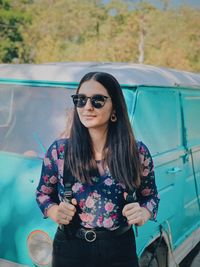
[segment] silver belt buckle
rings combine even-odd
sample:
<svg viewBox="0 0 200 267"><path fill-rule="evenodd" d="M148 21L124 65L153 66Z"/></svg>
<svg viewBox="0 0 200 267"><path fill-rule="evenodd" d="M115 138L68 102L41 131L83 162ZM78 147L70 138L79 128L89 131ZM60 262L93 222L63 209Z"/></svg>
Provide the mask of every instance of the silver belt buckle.
<svg viewBox="0 0 200 267"><path fill-rule="evenodd" d="M96 233L92 230L86 230L84 233L84 237L87 242L94 242L96 239Z"/></svg>

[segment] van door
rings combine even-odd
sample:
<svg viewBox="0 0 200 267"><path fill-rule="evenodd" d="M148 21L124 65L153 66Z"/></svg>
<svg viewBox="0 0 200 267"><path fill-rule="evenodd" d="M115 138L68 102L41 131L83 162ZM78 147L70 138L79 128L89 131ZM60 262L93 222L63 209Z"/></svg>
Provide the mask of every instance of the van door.
<svg viewBox="0 0 200 267"><path fill-rule="evenodd" d="M196 90L185 90L181 92L181 98L183 118L184 128L184 141L187 152L184 165L187 170L187 175L186 182L184 190L184 206L183 211L185 215L185 219L184 224L185 229L189 231L196 227L200 220L200 122L199 124L200 116L200 91Z"/></svg>
<svg viewBox="0 0 200 267"><path fill-rule="evenodd" d="M153 157L155 169L156 182L161 199L159 208L158 219L158 223L163 225L165 229L171 235L173 247L178 246L183 235L182 226L184 222L184 217L182 213L183 199L184 199L183 188L185 188L185 180L186 176L184 168L183 158L186 152L183 142L182 131L182 125L180 103L180 98L177 89L154 87L139 87L138 89L135 110L133 117L132 126L137 139L143 141L148 147ZM156 224L154 223L150 223L141 228L145 232L139 235L139 246L144 247L150 240L144 240L149 234L149 239L154 235Z"/></svg>

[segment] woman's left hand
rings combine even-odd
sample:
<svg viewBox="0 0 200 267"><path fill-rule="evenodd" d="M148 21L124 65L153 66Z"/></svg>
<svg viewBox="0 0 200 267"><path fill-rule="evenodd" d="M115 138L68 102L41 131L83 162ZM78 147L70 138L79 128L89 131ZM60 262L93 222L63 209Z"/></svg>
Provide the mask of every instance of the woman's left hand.
<svg viewBox="0 0 200 267"><path fill-rule="evenodd" d="M125 205L122 211L123 216L125 216L129 225L133 225L132 224L141 226L142 225L151 217L151 213L145 208L140 206L138 202L133 202L135 203L130 203Z"/></svg>

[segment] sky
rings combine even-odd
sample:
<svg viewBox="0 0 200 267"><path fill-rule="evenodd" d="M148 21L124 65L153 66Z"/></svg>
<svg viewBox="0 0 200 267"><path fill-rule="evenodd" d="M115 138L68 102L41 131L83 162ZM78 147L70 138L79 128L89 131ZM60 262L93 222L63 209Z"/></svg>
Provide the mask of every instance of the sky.
<svg viewBox="0 0 200 267"><path fill-rule="evenodd" d="M186 4L187 6L196 7L200 8L200 0L169 0L170 6L171 7L178 7L182 5ZM162 7L162 0L146 0L146 1L151 3L158 7ZM137 3L141 2L141 0L132 0L133 3ZM106 3L110 1L111 0L104 0L102 1Z"/></svg>
<svg viewBox="0 0 200 267"><path fill-rule="evenodd" d="M196 7L200 8L200 0L169 0L170 6L173 7L177 7L181 5L185 4L189 6ZM156 5L160 5L161 1L157 0L148 0L148 2L150 2ZM135 2L137 2L136 0Z"/></svg>

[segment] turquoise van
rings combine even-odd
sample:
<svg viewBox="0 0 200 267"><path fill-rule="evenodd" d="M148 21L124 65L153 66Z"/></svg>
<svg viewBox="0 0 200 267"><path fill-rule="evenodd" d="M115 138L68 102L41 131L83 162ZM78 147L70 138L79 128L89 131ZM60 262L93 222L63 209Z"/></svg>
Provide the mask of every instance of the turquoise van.
<svg viewBox="0 0 200 267"><path fill-rule="evenodd" d="M39 180L43 156L51 143L57 138L66 134L70 126L70 112L72 108L71 95L77 87L80 79L85 73L92 71L102 71L111 73L116 77L122 86L128 109L129 117L137 139L143 141L148 147L153 157L155 166L156 181L161 199L157 222L149 222L145 225L138 228L137 245L137 250L142 267L176 267L183 259L200 241L200 98L200 74L197 74L152 66L121 63L72 63L68 62L36 65L16 65L4 64L0 65L0 267L47 266L51 265L52 240L57 226L48 219L44 220L35 200L35 189Z"/></svg>

